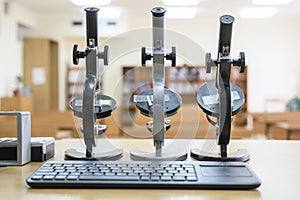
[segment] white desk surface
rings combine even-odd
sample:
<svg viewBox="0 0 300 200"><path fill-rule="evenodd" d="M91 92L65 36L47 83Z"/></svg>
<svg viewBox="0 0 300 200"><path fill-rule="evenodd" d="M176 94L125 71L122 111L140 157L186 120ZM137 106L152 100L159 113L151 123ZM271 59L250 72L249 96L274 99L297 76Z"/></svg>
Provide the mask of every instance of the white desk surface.
<svg viewBox="0 0 300 200"><path fill-rule="evenodd" d="M149 190L137 189L32 189L26 183L26 178L37 168L42 164L38 162L33 162L20 167L0 167L0 199L15 200L13 199L32 200L42 200L46 199L61 200L79 200L86 199L90 200L107 199L129 199L133 200L144 199L166 199L173 200L198 199L202 200L207 199L211 200L218 199L268 199L272 200L276 199L285 200L299 199L300 181L300 141L244 140L232 140L229 146L229 152L239 148L243 148L248 150L251 155L250 161L248 163L262 181L262 185L256 190L242 191L226 190L165 190L153 189ZM123 148L124 152L123 160L128 160L130 149L135 148L153 151L152 139L109 139L110 142L119 148ZM63 151L71 147L76 147L83 149L82 142L77 139L64 139L55 141L56 150L55 157L51 160L63 160L64 156ZM210 146L207 141L199 140L194 140L192 146L202 148L205 145ZM166 140L166 147L173 143L171 140ZM175 142L175 146L179 144ZM192 159L189 156L188 160Z"/></svg>

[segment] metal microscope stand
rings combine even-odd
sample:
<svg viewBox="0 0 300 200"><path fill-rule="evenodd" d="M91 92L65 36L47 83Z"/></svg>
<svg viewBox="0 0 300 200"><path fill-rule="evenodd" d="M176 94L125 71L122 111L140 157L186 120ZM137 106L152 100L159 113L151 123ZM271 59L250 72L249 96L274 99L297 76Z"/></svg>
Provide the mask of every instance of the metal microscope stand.
<svg viewBox="0 0 300 200"><path fill-rule="evenodd" d="M140 150L133 149L130 153L133 160L150 160L154 161L161 160L184 160L187 156L187 152L181 152L174 149L171 151L167 151L163 148L166 131L171 126L171 122L169 120L165 120L165 116L170 116L176 113L180 106L182 101L180 96L172 91L165 88L165 72L164 59L171 60L172 62L172 66L176 65L175 61L176 57L175 47L172 47L172 53L165 55L164 46L164 15L166 11L163 7L156 7L151 10L152 14L153 28L153 55L146 53L144 46L142 49L142 65L145 65L146 60L150 60L153 58L152 76L153 84L153 90L149 90L139 94L136 100L136 106L140 109L142 114L153 118L153 122L148 123L148 129L152 132L155 148L155 152L144 152ZM140 102L138 99L140 96ZM170 106L166 106L167 103Z"/></svg>
<svg viewBox="0 0 300 200"><path fill-rule="evenodd" d="M71 101L70 106L76 117L82 118L82 125L79 130L82 132L86 148L86 152L84 153L79 152L75 149L69 149L65 151L65 155L66 159L95 160L115 160L122 157L123 150L119 149L116 149L104 151L101 148L101 152L93 152L93 148L96 147L96 137L104 133L107 127L104 125L97 124L96 119L103 118L110 116L112 111L116 109L116 101L110 97L99 93L100 89L100 78L99 59L103 59L104 65L108 65L108 46L104 46L104 52L98 52L98 18L97 14L99 10L98 8L91 7L85 9L86 13L86 20L87 46L85 51L77 51L77 45L74 45L73 54L73 63L77 65L80 58L85 58L86 64L86 78L83 91L83 98L75 98ZM99 88L96 91L97 83Z"/></svg>

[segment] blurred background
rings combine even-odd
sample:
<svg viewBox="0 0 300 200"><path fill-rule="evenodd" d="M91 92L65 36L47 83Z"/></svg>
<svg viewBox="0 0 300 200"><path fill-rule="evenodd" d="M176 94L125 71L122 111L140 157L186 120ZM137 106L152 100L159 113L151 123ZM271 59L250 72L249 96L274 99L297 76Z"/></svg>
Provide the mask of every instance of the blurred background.
<svg viewBox="0 0 300 200"><path fill-rule="evenodd" d="M109 127L107 135L111 137L138 137L140 132L146 132L145 123L151 120L141 116L132 103L132 95L151 87L151 68L140 68L140 46L151 47L151 35L152 17L150 10L155 6L162 6L166 8L166 48L170 50L172 45L176 46L179 57L176 68L166 67L166 86L178 92L183 98L182 108L177 115L173 116L174 125L169 132L169 137L173 137L184 131L179 137L207 137L209 126L202 111L198 107L196 101L196 92L203 83L214 80L215 74L205 74L204 61L205 52L212 52L212 58L216 58L219 29L219 17L225 13L235 16L232 39L232 57L237 58L240 51L246 52L246 73L239 74L238 69L232 68L232 82L241 87L245 94L246 102L240 113L233 119L233 138L258 138L289 139L298 139L297 134L300 122L295 116L299 108L300 86L300 63L298 57L300 50L300 1L292 0L168 0L54 0L50 1L30 0L0 0L0 88L1 110L24 110L32 112L32 134L38 136L53 135L57 138L77 136L72 114L68 106L71 97L81 92L84 79L84 60L77 66L72 65L72 48L76 43L82 51L85 47L85 19L84 6L99 6L99 29L100 51L106 43L110 46L111 61L108 67L102 67L101 92L115 98L118 103L118 108L111 117L103 120ZM9 122L3 120L0 135L9 132Z"/></svg>

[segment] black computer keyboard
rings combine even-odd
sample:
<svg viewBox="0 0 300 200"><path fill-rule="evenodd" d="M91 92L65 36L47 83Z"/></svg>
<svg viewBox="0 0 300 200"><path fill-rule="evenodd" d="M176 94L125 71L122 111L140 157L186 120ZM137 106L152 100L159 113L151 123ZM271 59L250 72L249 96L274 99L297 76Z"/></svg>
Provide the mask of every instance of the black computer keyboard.
<svg viewBox="0 0 300 200"><path fill-rule="evenodd" d="M225 162L173 161L156 162L142 161L47 161L27 179L27 184L34 188L152 188L156 188L160 189L164 188L189 189L253 189L258 187L262 183L252 171L247 164L236 162Z"/></svg>

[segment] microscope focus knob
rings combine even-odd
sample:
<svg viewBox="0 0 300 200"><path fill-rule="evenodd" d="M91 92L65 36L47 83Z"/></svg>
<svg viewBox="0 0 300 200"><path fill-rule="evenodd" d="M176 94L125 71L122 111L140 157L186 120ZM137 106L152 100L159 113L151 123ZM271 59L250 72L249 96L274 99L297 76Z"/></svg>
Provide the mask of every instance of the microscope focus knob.
<svg viewBox="0 0 300 200"><path fill-rule="evenodd" d="M99 59L103 59L103 61L104 65L108 65L109 50L109 48L106 44L104 47L104 51L99 53L98 55Z"/></svg>
<svg viewBox="0 0 300 200"><path fill-rule="evenodd" d="M245 69L245 54L244 52L240 52L240 56L239 59L233 60L233 65L235 66L239 66L240 68L240 73L244 73Z"/></svg>
<svg viewBox="0 0 300 200"><path fill-rule="evenodd" d="M176 47L173 46L172 48L172 52L168 54L166 54L166 58L167 60L171 60L172 64L171 63L172 67L175 67L176 65Z"/></svg>
<svg viewBox="0 0 300 200"><path fill-rule="evenodd" d="M142 47L141 52L142 66L145 66L147 60L151 60L152 57L151 54L146 53L146 48L144 47Z"/></svg>
<svg viewBox="0 0 300 200"><path fill-rule="evenodd" d="M245 69L245 53L244 52L240 52L240 64L241 70L240 68L240 73L244 73Z"/></svg>
<svg viewBox="0 0 300 200"><path fill-rule="evenodd" d="M211 53L206 53L205 60L206 64L205 62L206 68L206 73L211 73L211 67L214 66L215 66L215 62L211 59Z"/></svg>
<svg viewBox="0 0 300 200"><path fill-rule="evenodd" d="M78 46L76 43L73 47L73 63L74 65L78 65L79 61L80 58L84 58L85 56L85 52L78 51Z"/></svg>

